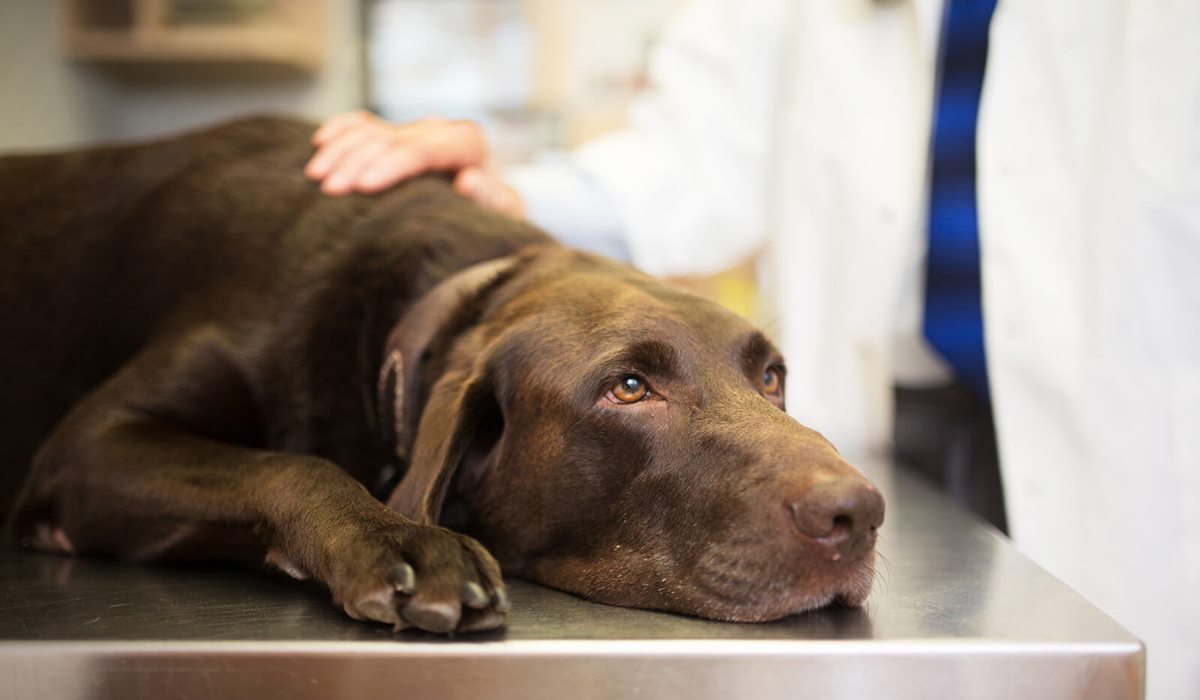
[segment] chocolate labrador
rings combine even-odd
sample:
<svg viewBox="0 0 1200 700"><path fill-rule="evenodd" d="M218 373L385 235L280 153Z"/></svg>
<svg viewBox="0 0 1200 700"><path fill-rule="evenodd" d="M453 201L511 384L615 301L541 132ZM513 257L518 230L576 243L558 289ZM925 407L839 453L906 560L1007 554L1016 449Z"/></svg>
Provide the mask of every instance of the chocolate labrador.
<svg viewBox="0 0 1200 700"><path fill-rule="evenodd" d="M277 566L291 575L318 579L351 617L442 633L502 626L508 606L501 571L606 603L673 611L722 620L767 621L832 602L860 605L872 587L875 534L885 511L880 493L818 434L784 413L784 360L763 334L727 310L606 259L563 248L533 227L474 207L438 178L421 178L378 197L326 198L302 175L311 125L261 117L157 142L0 159L1 458L10 535L26 547L69 553L103 553L138 561L218 559Z"/></svg>

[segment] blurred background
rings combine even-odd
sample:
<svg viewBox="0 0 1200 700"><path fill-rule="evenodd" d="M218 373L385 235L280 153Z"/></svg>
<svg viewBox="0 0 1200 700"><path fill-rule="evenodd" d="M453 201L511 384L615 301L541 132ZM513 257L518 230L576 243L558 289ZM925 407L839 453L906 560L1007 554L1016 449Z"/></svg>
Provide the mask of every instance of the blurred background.
<svg viewBox="0 0 1200 700"><path fill-rule="evenodd" d="M0 146L9 149L77 144L96 140L141 138L174 131L253 111L284 111L318 119L362 105L398 121L430 115L477 119L499 134L507 159L525 159L534 149L568 146L619 121L625 103L642 81L647 50L676 0L8 0L0 5L0 49L4 55L0 86L4 95Z"/></svg>
<svg viewBox="0 0 1200 700"><path fill-rule="evenodd" d="M318 120L362 106L396 121L435 116L478 120L489 131L502 163L524 162L545 149L565 149L622 124L626 103L645 82L646 58L659 30L679 0L3 0L0 13L0 152L25 151L158 136L254 112L288 113ZM747 261L720 275L679 281L751 318L756 315L752 268Z"/></svg>

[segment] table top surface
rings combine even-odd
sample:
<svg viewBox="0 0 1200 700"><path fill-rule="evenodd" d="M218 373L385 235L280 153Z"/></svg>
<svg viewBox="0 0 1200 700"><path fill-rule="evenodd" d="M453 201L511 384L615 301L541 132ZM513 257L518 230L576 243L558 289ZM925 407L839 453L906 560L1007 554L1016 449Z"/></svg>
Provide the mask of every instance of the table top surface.
<svg viewBox="0 0 1200 700"><path fill-rule="evenodd" d="M888 518L880 532L878 575L872 596L861 609L827 608L760 625L727 623L600 605L524 581L511 581L512 610L505 629L450 638L350 620L320 586L276 574L221 567L158 566L0 550L0 679L0 698L68 698L206 697L376 700L403 689L406 697L533 699L796 697L855 699L864 697L1056 700L1065 697L1137 700L1144 694L1145 647L1109 617L1019 553L1006 538L899 469L879 485L888 500Z"/></svg>
<svg viewBox="0 0 1200 700"><path fill-rule="evenodd" d="M337 643L410 641L446 644L509 643L537 641L657 640L660 644L701 640L740 642L778 641L1017 645L1083 649L1109 645L1116 650L1137 647L1137 640L1110 618L1022 555L1003 536L942 498L919 480L900 470L882 487L888 497L889 513L880 534L878 574L873 593L862 609L829 608L759 624L722 623L663 613L609 607L522 581L510 581L512 606L508 625L502 630L447 639L413 630L393 635L388 627L352 621L331 603L328 593L313 583L294 581L281 575L221 567L137 565L96 558L72 558L7 550L0 551L0 643L54 641L187 643L220 641Z"/></svg>

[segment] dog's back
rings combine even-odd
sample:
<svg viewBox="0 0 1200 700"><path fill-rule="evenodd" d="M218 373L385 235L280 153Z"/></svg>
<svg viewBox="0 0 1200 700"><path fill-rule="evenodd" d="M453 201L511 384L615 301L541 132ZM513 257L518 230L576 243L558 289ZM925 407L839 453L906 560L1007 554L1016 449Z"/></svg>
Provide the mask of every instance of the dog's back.
<svg viewBox="0 0 1200 700"><path fill-rule="evenodd" d="M130 360L151 338L179 326L212 323L277 329L293 316L314 327L324 322L295 311L299 305L324 306L327 319L337 321L345 297L377 297L389 324L411 292L432 283L438 275L477 258L505 254L524 242L541 241L541 233L489 219L482 227L441 182L418 182L380 197L325 197L303 176L302 167L311 153L309 123L257 117L154 143L44 155L0 157L0 328L6 341L0 345L5 390L0 393L0 493L14 494L35 448L72 405ZM439 255L440 265L420 265L421 275L405 275L404 258Z"/></svg>

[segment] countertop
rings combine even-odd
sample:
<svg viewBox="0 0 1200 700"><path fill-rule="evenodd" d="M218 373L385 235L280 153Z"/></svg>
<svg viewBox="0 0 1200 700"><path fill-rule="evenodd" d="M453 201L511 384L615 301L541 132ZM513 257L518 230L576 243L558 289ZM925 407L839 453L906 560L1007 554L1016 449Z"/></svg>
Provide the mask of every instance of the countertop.
<svg viewBox="0 0 1200 700"><path fill-rule="evenodd" d="M878 547L881 555L874 593L862 609L824 609L765 624L723 623L598 605L527 582L511 580L512 613L504 630L449 639L352 621L332 605L323 588L277 575L222 567L151 566L0 550L0 698L386 698L812 697L821 698L1142 698L1145 655L1143 644L1099 610L1020 554L1004 537L900 469L882 487L889 503Z"/></svg>

